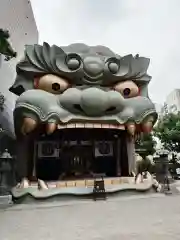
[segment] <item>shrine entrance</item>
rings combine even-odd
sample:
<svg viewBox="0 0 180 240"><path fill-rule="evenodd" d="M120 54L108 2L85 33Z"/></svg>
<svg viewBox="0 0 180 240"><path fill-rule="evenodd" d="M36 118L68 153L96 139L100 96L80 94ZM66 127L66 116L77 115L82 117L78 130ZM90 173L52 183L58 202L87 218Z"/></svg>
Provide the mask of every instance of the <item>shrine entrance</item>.
<svg viewBox="0 0 180 240"><path fill-rule="evenodd" d="M64 180L87 179L93 178L94 174L102 174L107 177L126 176L128 175L128 166L127 151L125 141L117 142L117 136L118 135L114 136L114 132L109 130L105 131L106 129L102 131L95 130L87 133L87 129L78 129L78 133L76 128L70 131L66 130L63 135L61 129L61 135L57 132L53 139L43 138L36 142L35 154L36 170L36 174L38 178L48 181L60 180ZM118 140L119 139L124 136L118 136Z"/></svg>
<svg viewBox="0 0 180 240"><path fill-rule="evenodd" d="M67 143L67 144L62 150L61 154L60 152L60 157L62 165L62 171L60 177L60 181L61 179L61 178L66 179L76 179L81 178L90 177L92 169L93 153L92 148L92 144L87 142L85 146L80 143L76 142L71 142L71 141Z"/></svg>

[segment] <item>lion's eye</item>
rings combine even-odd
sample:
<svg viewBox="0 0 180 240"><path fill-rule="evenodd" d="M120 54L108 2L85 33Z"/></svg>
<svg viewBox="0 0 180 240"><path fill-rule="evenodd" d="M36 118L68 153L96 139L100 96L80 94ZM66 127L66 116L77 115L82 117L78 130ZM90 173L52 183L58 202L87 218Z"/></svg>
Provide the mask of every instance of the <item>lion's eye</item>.
<svg viewBox="0 0 180 240"><path fill-rule="evenodd" d="M117 83L114 88L115 90L119 92L126 98L130 98L135 97L139 95L139 89L137 85L132 81L125 81L123 82Z"/></svg>
<svg viewBox="0 0 180 240"><path fill-rule="evenodd" d="M67 54L66 61L67 66L70 70L74 71L79 69L81 65L81 59L79 55L75 54L69 54L68 56Z"/></svg>
<svg viewBox="0 0 180 240"><path fill-rule="evenodd" d="M69 87L69 83L64 79L60 77L51 74L47 74L39 78L35 78L34 82L34 86L36 89L40 89L54 94L59 94L63 92Z"/></svg>
<svg viewBox="0 0 180 240"><path fill-rule="evenodd" d="M67 65L69 69L73 70L77 70L80 66L80 64L81 64L79 60L75 58L72 58L67 60Z"/></svg>
<svg viewBox="0 0 180 240"><path fill-rule="evenodd" d="M109 70L112 74L116 74L118 72L119 68L118 64L113 62L110 62L108 65Z"/></svg>

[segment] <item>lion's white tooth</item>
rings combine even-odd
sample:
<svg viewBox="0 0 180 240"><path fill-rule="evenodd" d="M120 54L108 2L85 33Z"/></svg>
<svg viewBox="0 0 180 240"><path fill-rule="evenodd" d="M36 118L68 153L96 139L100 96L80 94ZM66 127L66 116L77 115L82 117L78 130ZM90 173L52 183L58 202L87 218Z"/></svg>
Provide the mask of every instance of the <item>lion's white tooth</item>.
<svg viewBox="0 0 180 240"><path fill-rule="evenodd" d="M85 124L81 123L76 123L75 126L77 128L84 128L85 126Z"/></svg>
<svg viewBox="0 0 180 240"><path fill-rule="evenodd" d="M41 190L47 190L48 189L48 185L45 183L46 182L40 179L38 179L38 189Z"/></svg>
<svg viewBox="0 0 180 240"><path fill-rule="evenodd" d="M66 125L64 125L58 124L58 128L57 126L58 129L62 129L66 128Z"/></svg>
<svg viewBox="0 0 180 240"><path fill-rule="evenodd" d="M100 127L107 129L109 129L109 124L102 124L102 126Z"/></svg>
<svg viewBox="0 0 180 240"><path fill-rule="evenodd" d="M85 126L85 128L93 128L93 124L89 123L86 123Z"/></svg>
<svg viewBox="0 0 180 240"><path fill-rule="evenodd" d="M23 178L20 183L19 183L15 186L18 188L23 188L21 189L28 188L30 185L29 180L27 178Z"/></svg>
<svg viewBox="0 0 180 240"><path fill-rule="evenodd" d="M109 129L120 129L124 130L125 128L125 126L124 125L114 124L108 124L92 123L70 123L66 124L58 124L58 129L71 128L95 128L99 129L100 128L107 129L111 128Z"/></svg>
<svg viewBox="0 0 180 240"><path fill-rule="evenodd" d="M95 124L94 123L94 128L101 128L101 124L97 124L99 123Z"/></svg>
<svg viewBox="0 0 180 240"><path fill-rule="evenodd" d="M112 129L116 129L116 126L114 124L110 124L109 127L110 128Z"/></svg>
<svg viewBox="0 0 180 240"><path fill-rule="evenodd" d="M125 126L123 125L118 125L118 129L125 130Z"/></svg>
<svg viewBox="0 0 180 240"><path fill-rule="evenodd" d="M75 128L77 126L74 124L67 124L67 128Z"/></svg>
<svg viewBox="0 0 180 240"><path fill-rule="evenodd" d="M51 134L55 131L57 127L56 123L48 123L46 126L46 130L47 134Z"/></svg>
<svg viewBox="0 0 180 240"><path fill-rule="evenodd" d="M37 123L34 119L26 117L25 119L24 117L23 124L21 130L21 131L25 136L28 132L29 133L35 129L37 125Z"/></svg>
<svg viewBox="0 0 180 240"><path fill-rule="evenodd" d="M134 123L132 122L131 122L127 124L127 130L131 136L134 136L136 129L136 127Z"/></svg>

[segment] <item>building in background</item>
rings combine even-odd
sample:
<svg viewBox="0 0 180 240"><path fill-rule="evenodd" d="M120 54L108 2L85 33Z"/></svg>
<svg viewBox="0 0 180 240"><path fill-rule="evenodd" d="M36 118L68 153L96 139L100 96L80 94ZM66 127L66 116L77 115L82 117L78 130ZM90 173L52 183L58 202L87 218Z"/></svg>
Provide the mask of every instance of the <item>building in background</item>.
<svg viewBox="0 0 180 240"><path fill-rule="evenodd" d="M178 114L176 113L180 112L180 89L174 89L166 98L166 100L164 106L164 112L167 113L171 113Z"/></svg>
<svg viewBox="0 0 180 240"><path fill-rule="evenodd" d="M6 97L4 113L0 114L0 122L4 128L8 128L13 119L12 114L14 108L14 104L17 96L8 91L9 87L13 84L15 78L16 72L16 63L22 58L24 50L24 46L27 44L31 44L38 43L38 32L31 5L30 1L26 0L1 0L0 7L0 28L7 29L10 33L10 41L14 49L17 53L17 57L9 61L4 61L1 58L0 71L0 92ZM14 128L12 125L10 131ZM3 56L0 57L3 58Z"/></svg>
<svg viewBox="0 0 180 240"><path fill-rule="evenodd" d="M155 127L158 123L158 121L162 119L166 114L171 113L178 114L176 113L180 112L180 89L174 89L166 98L166 99L163 105L159 104L155 104L156 110L158 114L158 119L155 125ZM164 151L164 149L163 145L159 139L157 138L155 138L157 144L156 147L156 151Z"/></svg>
<svg viewBox="0 0 180 240"><path fill-rule="evenodd" d="M163 105L161 104L155 103L156 113L157 111L158 116L161 116L163 113Z"/></svg>
<svg viewBox="0 0 180 240"><path fill-rule="evenodd" d="M155 103L155 105L156 111L158 115L158 119L155 125L156 126L158 122L158 120L160 120L163 116L163 106L164 105Z"/></svg>

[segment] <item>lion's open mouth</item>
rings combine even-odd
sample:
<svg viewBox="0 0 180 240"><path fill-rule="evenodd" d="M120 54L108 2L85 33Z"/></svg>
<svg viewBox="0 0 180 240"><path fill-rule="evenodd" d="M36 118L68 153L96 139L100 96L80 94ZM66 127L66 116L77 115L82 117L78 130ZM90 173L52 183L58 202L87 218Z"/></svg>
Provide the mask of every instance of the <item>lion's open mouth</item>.
<svg viewBox="0 0 180 240"><path fill-rule="evenodd" d="M36 146L34 149L34 159L36 159L37 166L36 170L36 174L38 178L48 181L56 180L71 179L93 178L93 174L102 174L106 177L115 177L120 175L126 177L129 173L129 167L126 144L127 131L124 130L126 126L116 126L111 124L73 123L75 124L58 125L58 129L51 135L42 135L35 138Z"/></svg>
<svg viewBox="0 0 180 240"><path fill-rule="evenodd" d="M40 123L31 118L27 117L23 119L23 123L21 126L20 132L24 135L26 135L32 132L36 131L43 126L44 132L48 134L48 135L53 134L56 130L69 129L97 129L127 130L128 133L132 136L134 136L142 131L147 131L147 132L151 131L153 126L153 121L152 123L151 119L147 119L147 121L141 124L136 124L135 122L131 121L127 122L123 124L120 124L116 121L112 122L104 121L96 121L98 122L92 121L82 121L76 122L75 119L72 122L71 120L66 123L53 121L53 122Z"/></svg>

